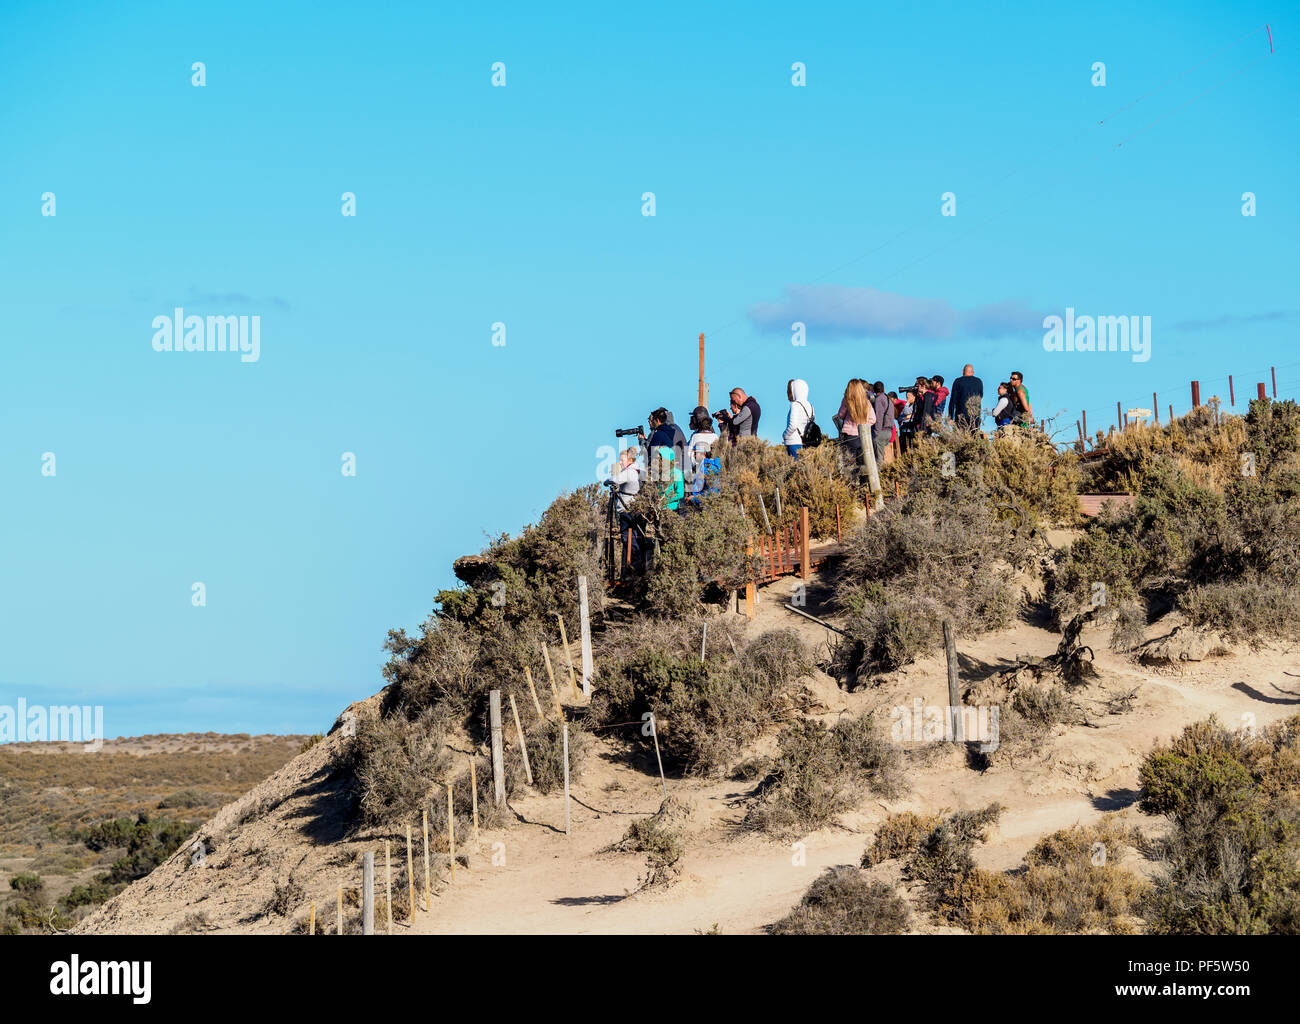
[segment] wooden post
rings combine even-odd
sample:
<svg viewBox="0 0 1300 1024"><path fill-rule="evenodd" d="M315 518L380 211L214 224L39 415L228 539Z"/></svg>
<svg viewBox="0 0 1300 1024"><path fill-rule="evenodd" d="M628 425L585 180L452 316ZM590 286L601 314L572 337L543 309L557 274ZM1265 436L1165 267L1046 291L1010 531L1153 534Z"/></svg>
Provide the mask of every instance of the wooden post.
<svg viewBox="0 0 1300 1024"><path fill-rule="evenodd" d="M386 928L387 934L392 935L392 913L391 858L391 844L389 840L385 840L386 870Z"/></svg>
<svg viewBox="0 0 1300 1024"><path fill-rule="evenodd" d="M554 673L547 645L542 642L542 649L544 662L553 696L559 720L564 721L564 716L561 701L558 695L558 689L556 685Z"/></svg>
<svg viewBox="0 0 1300 1024"><path fill-rule="evenodd" d="M1171 427L1174 422L1174 417L1172 403L1170 403L1168 409L1169 407L1169 417L1168 421Z"/></svg>
<svg viewBox="0 0 1300 1024"><path fill-rule="evenodd" d="M580 632L580 646L582 673L582 689L584 696L590 697L594 670L594 663L591 637L587 580L586 576L578 576L579 598Z"/></svg>
<svg viewBox="0 0 1300 1024"><path fill-rule="evenodd" d="M702 633L700 661L703 664L705 660L705 656L707 637L707 621L703 623Z"/></svg>
<svg viewBox="0 0 1300 1024"><path fill-rule="evenodd" d="M837 542L842 542L842 528L840 508L838 501L835 506L836 512L836 520Z"/></svg>
<svg viewBox="0 0 1300 1024"><path fill-rule="evenodd" d="M801 564L801 579L809 581L811 574L811 553L809 523L809 509L804 505L801 509L800 528Z"/></svg>
<svg viewBox="0 0 1300 1024"><path fill-rule="evenodd" d="M448 821L448 838L451 880L455 881L456 865L454 818L453 793L452 784L448 782L447 787Z"/></svg>
<svg viewBox="0 0 1300 1024"><path fill-rule="evenodd" d="M431 881L429 847L428 813L426 808L422 813L423 848L424 858L425 901L426 911L431 910Z"/></svg>
<svg viewBox="0 0 1300 1024"><path fill-rule="evenodd" d="M1082 425L1083 433L1087 438L1088 434L1088 431L1086 414L1086 410L1082 410L1081 414L1082 420Z"/></svg>
<svg viewBox="0 0 1300 1024"><path fill-rule="evenodd" d="M753 542L752 538L747 541L746 549L747 561L747 574L752 580L746 582L745 589L745 616L751 621L754 617L754 601L755 589L752 579L753 573L752 568Z"/></svg>
<svg viewBox="0 0 1300 1024"><path fill-rule="evenodd" d="M568 743L568 731L567 722L562 723L563 747L564 775L565 807L565 830L566 836L570 834L570 777Z"/></svg>
<svg viewBox="0 0 1300 1024"><path fill-rule="evenodd" d="M311 902L309 909L309 922L308 935L315 935L315 903Z"/></svg>
<svg viewBox="0 0 1300 1024"><path fill-rule="evenodd" d="M896 501L901 499L901 485L900 481L896 479L895 481Z"/></svg>
<svg viewBox="0 0 1300 1024"><path fill-rule="evenodd" d="M1076 427L1078 431L1079 442L1082 448L1084 442L1084 436L1082 427L1079 421L1076 419Z"/></svg>
<svg viewBox="0 0 1300 1024"><path fill-rule="evenodd" d="M521 749L522 758L529 787L533 785L533 781L526 743L513 693L509 693L509 697L512 709L512 713Z"/></svg>
<svg viewBox="0 0 1300 1024"><path fill-rule="evenodd" d="M546 717L543 713L542 708L535 690L529 666L525 665L524 670L526 681L535 706L536 712L539 719L544 721Z"/></svg>
<svg viewBox="0 0 1300 1024"><path fill-rule="evenodd" d="M1127 414L1128 413L1124 413L1123 418L1123 429L1126 433L1128 425Z"/></svg>
<svg viewBox="0 0 1300 1024"><path fill-rule="evenodd" d="M471 753L469 760L471 787L473 838L476 845L479 839L479 831L476 774L476 762L474 757Z"/></svg>
<svg viewBox="0 0 1300 1024"><path fill-rule="evenodd" d="M772 529L765 505L765 501L762 494L759 494L760 510L762 514L764 526L764 530L766 534L770 534Z"/></svg>
<svg viewBox="0 0 1300 1024"><path fill-rule="evenodd" d="M1126 425L1124 421L1124 417L1122 413L1121 402L1117 400L1117 427L1122 430L1123 430Z"/></svg>
<svg viewBox="0 0 1300 1024"><path fill-rule="evenodd" d="M416 908L411 826L408 821L406 828L406 835L408 882L408 894L410 902L410 923L414 925Z"/></svg>
<svg viewBox="0 0 1300 1024"><path fill-rule="evenodd" d="M707 402L706 387L704 377L705 347L705 337L703 333L699 333L699 377L698 400L697 405L702 406L707 406Z"/></svg>
<svg viewBox="0 0 1300 1024"><path fill-rule="evenodd" d="M490 692L490 717L491 751L494 779L494 798L496 806L501 807L505 801L505 791L501 705L501 691L493 688ZM558 704L558 694L556 698Z"/></svg>
<svg viewBox="0 0 1300 1024"><path fill-rule="evenodd" d="M1200 407L1199 381L1192 381L1191 384L1192 404L1194 409Z"/></svg>
<svg viewBox="0 0 1300 1024"><path fill-rule="evenodd" d="M562 644L566 660L572 693L575 700L579 699L579 693L574 665L567 639L566 629L562 615L557 614Z"/></svg>
<svg viewBox="0 0 1300 1024"><path fill-rule="evenodd" d="M665 800L667 796L666 787L666 782L663 769L659 743L657 735L657 720L653 712L650 715L650 720L651 730L656 752L656 757L661 777L661 786ZM733 653L734 651L734 641L733 643Z"/></svg>
<svg viewBox="0 0 1300 1024"><path fill-rule="evenodd" d="M1277 397L1276 384L1276 377L1275 366L1270 368L1272 383L1272 396L1275 401Z"/></svg>
<svg viewBox="0 0 1300 1024"><path fill-rule="evenodd" d="M964 720L961 710L962 704L959 691L958 664L952 625L946 619L943 623L943 631L947 663L949 706L952 719L952 734L954 742L961 743L965 741L964 730Z"/></svg>
<svg viewBox="0 0 1300 1024"><path fill-rule="evenodd" d="M343 901L343 884L339 882L337 892L337 934L341 936L344 932Z"/></svg>
<svg viewBox="0 0 1300 1024"><path fill-rule="evenodd" d="M1229 373L1228 378L1230 397L1230 407L1235 407L1235 395L1233 383L1233 376Z"/></svg>
<svg viewBox="0 0 1300 1024"><path fill-rule="evenodd" d="M367 851L363 853L362 926L363 935L374 935L374 856L373 851Z"/></svg>
<svg viewBox="0 0 1300 1024"><path fill-rule="evenodd" d="M1153 391L1153 416L1155 425L1159 425L1158 405L1157 394Z"/></svg>
<svg viewBox="0 0 1300 1024"><path fill-rule="evenodd" d="M1267 397L1266 392L1266 387L1263 382L1259 382L1257 386L1258 388L1258 399L1264 399Z"/></svg>
<svg viewBox="0 0 1300 1024"><path fill-rule="evenodd" d="M879 507L881 500L881 487L878 469L874 452L874 446L868 428L864 438L860 438L861 461L867 466L869 487L872 499L871 505L868 509L868 514L871 514L873 507Z"/></svg>

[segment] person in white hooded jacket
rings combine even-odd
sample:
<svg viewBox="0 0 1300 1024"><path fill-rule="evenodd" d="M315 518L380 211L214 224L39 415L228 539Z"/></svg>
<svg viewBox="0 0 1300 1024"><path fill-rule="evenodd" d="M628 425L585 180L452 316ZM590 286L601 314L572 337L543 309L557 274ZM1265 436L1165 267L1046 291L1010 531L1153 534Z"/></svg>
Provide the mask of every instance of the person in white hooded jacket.
<svg viewBox="0 0 1300 1024"><path fill-rule="evenodd" d="M790 403L786 427L783 437L783 441L790 456L797 459L798 454L804 443L803 435L806 427L814 418L813 408L808 399L809 386L803 379L793 379L788 382L787 393Z"/></svg>

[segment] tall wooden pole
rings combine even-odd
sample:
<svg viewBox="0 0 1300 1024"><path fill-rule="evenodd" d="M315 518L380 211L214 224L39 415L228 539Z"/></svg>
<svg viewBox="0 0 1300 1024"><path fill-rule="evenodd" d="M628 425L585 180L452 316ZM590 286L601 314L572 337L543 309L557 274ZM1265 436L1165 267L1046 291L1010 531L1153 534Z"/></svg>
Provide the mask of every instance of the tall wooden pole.
<svg viewBox="0 0 1300 1024"><path fill-rule="evenodd" d="M528 785L533 786L533 779L523 730L517 710L517 705L512 691L509 696L513 716L520 745L522 758Z"/></svg>
<svg viewBox="0 0 1300 1024"><path fill-rule="evenodd" d="M580 642L582 677L582 689L584 696L590 697L594 668L589 613L589 603L586 576L578 576L580 627Z"/></svg>
<svg viewBox="0 0 1300 1024"><path fill-rule="evenodd" d="M1235 407L1235 394L1233 384L1233 376L1229 373L1228 378L1230 397L1230 406Z"/></svg>
<svg viewBox="0 0 1300 1024"><path fill-rule="evenodd" d="M1192 381L1191 386L1192 400L1193 408L1199 408L1200 404L1199 381Z"/></svg>
<svg viewBox="0 0 1300 1024"><path fill-rule="evenodd" d="M706 384L704 378L705 344L704 334L700 332L699 337L699 369L698 392L698 400L697 405L702 406L707 406Z"/></svg>
<svg viewBox="0 0 1300 1024"><path fill-rule="evenodd" d="M1258 399L1264 399L1267 397L1266 392L1266 386L1264 382L1259 382L1257 386L1258 390Z"/></svg>
<svg viewBox="0 0 1300 1024"><path fill-rule="evenodd" d="M964 718L962 714L959 689L958 665L952 624L945 620L943 624L943 632L947 665L949 704L951 718L953 742L961 743L965 741L964 730Z"/></svg>
<svg viewBox="0 0 1300 1024"><path fill-rule="evenodd" d="M491 751L494 780L494 802L499 808L505 804L504 758L503 748L501 702L501 691L493 688L490 692L490 721ZM558 707L558 695L556 699Z"/></svg>
<svg viewBox="0 0 1300 1024"><path fill-rule="evenodd" d="M1153 416L1155 425L1159 425L1157 392L1153 392Z"/></svg>
<svg viewBox="0 0 1300 1024"><path fill-rule="evenodd" d="M1275 401L1277 397L1276 384L1276 376L1275 367L1270 367L1272 382L1272 396Z"/></svg>
<svg viewBox="0 0 1300 1024"><path fill-rule="evenodd" d="M362 899L363 903L362 916L362 927L363 935L374 935L374 851L366 851L363 855L363 876Z"/></svg>

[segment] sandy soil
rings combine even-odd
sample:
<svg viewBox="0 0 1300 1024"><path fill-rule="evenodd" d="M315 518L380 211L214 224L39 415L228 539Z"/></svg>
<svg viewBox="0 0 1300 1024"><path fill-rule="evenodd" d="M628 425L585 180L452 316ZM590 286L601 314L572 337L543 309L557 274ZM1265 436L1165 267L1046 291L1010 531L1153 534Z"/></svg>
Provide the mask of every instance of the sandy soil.
<svg viewBox="0 0 1300 1024"><path fill-rule="evenodd" d="M1107 652L1104 632L1083 636L1095 648L1100 676L1081 699L1090 724L1058 728L1044 742L1015 762L976 772L957 746L935 749L908 768L912 791L896 801L869 800L833 827L806 836L797 847L738 829L750 783L668 778L667 788L692 806L682 878L668 888L637 891L646 872L644 855L607 852L637 816L655 812L662 798L658 776L626 763L615 740L602 738L573 793L570 834L565 836L563 795L533 796L511 802L518 821L510 827L457 841L468 861L450 881L445 854L440 854L431 909L394 926L395 933L624 933L757 932L787 913L820 871L831 865L857 864L879 821L891 811L978 808L996 800L1006 809L989 843L975 850L981 867L1011 869L1038 839L1054 830L1117 813L1150 832L1162 824L1137 812L1137 769L1152 744L1211 714L1236 725L1249 713L1260 727L1300 711L1300 651L1273 646L1156 671ZM183 931L284 932L300 925L314 900L322 928L335 929L337 886L359 887L361 851L377 850L377 890L383 895L383 841L344 839L344 796L325 768L341 739L336 731L205 825L207 867L194 867L186 849L80 924L84 932L154 932ZM948 703L942 654L881 678L878 685L847 694L819 672L808 686L826 707L826 719L903 705ZM1018 655L1044 656L1055 651L1060 636L1025 622L1010 629L958 644L964 681L973 682L1013 664ZM793 584L783 580L765 589L751 630L790 626L824 652L828 631L781 608ZM294 886L287 916L266 909L277 887ZM1137 690L1125 714L1108 714L1108 698ZM404 840L393 844L394 875L405 865ZM1168 616L1148 632L1164 636L1178 621ZM1131 852L1124 863L1141 872L1150 868ZM875 869L892 882L898 866L887 864ZM360 911L349 905L344 920L353 928ZM376 699L353 706L364 714Z"/></svg>

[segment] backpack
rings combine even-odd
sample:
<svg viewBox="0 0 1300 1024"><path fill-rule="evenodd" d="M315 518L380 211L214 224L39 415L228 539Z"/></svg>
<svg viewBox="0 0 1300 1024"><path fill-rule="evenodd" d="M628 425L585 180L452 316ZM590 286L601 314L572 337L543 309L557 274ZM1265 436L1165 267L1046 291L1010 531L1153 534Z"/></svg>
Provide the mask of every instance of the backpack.
<svg viewBox="0 0 1300 1024"><path fill-rule="evenodd" d="M801 433L801 438L803 446L808 447L817 447L824 441L824 435L811 413L808 422Z"/></svg>

